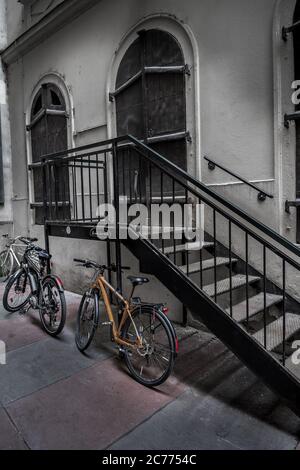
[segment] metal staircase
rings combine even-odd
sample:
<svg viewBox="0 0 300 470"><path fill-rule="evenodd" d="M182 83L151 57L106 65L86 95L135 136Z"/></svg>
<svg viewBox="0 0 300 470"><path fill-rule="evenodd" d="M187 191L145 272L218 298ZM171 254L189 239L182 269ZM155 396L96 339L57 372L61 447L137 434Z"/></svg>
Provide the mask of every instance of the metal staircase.
<svg viewBox="0 0 300 470"><path fill-rule="evenodd" d="M107 240L107 257L115 257L117 265L121 265L121 244L125 246L139 259L141 272L155 275L180 301L192 315L203 323L300 415L300 367L293 358L293 342L300 339L300 316L297 281L300 271L299 257L300 250L287 240L214 192L203 184L143 143L130 136L45 156L40 164L30 165L32 171L43 169L44 187L45 232L47 245L51 236L97 239L95 229L100 219L97 206L112 201L116 212L116 240ZM190 242L181 229L181 235L174 217L169 220L170 236L165 239L166 225L162 220L153 222L151 214L144 227L135 228L131 218L126 224L136 237L121 237L121 230L124 225L121 213L121 204L126 199L127 208L141 203L150 210L153 203L165 204L169 207L178 202L182 208L187 204L193 208L188 220L184 217L182 226L195 227L195 207L201 211L201 237L195 242ZM69 188L59 187L58 173L67 169L69 176ZM117 282L122 288L122 274L118 268Z"/></svg>

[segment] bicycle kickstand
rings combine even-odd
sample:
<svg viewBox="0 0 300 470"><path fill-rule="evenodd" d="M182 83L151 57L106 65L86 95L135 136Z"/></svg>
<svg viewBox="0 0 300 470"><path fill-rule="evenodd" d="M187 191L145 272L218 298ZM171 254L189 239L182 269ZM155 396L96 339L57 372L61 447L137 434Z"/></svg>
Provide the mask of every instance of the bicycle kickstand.
<svg viewBox="0 0 300 470"><path fill-rule="evenodd" d="M19 312L18 312L20 316L25 316L27 314L31 307L30 305L27 306L19 310Z"/></svg>

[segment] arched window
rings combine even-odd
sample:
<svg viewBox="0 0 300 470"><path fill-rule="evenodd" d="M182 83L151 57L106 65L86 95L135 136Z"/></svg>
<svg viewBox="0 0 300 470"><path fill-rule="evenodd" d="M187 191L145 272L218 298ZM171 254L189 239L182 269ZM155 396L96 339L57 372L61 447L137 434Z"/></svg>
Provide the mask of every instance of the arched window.
<svg viewBox="0 0 300 470"><path fill-rule="evenodd" d="M300 200L300 121L299 119L295 121L296 129L296 198ZM300 80L300 28L296 28L294 32L294 47L295 69L295 80ZM297 208L297 243L300 243L300 208ZM300 21L300 0L298 0L295 11L294 18L294 23ZM296 106L296 111L300 111L300 105Z"/></svg>
<svg viewBox="0 0 300 470"><path fill-rule="evenodd" d="M115 99L116 107L117 135L130 134L142 140L183 169L187 169L187 158L186 139L188 135L186 125L186 75L188 68L185 63L182 50L177 40L168 32L156 29L140 31L137 38L126 52L120 64L117 76L115 93L111 93L111 99ZM159 192L160 189L154 179L154 192ZM164 192L168 192L167 186ZM146 169L144 171L146 179Z"/></svg>
<svg viewBox="0 0 300 470"><path fill-rule="evenodd" d="M43 85L36 95L32 105L31 116L31 122L27 129L31 134L32 163L41 162L41 157L47 154L58 152L64 150L68 147L68 138L66 105L63 96L58 87L53 84L48 83ZM41 171L34 169L34 194L35 200L31 207L35 209L35 223L40 225L44 222L43 193L43 180ZM46 183L53 186L53 190L57 190L63 194L65 199L69 191L68 174L62 169L60 174L52 175L52 180ZM62 196L59 200L63 201Z"/></svg>

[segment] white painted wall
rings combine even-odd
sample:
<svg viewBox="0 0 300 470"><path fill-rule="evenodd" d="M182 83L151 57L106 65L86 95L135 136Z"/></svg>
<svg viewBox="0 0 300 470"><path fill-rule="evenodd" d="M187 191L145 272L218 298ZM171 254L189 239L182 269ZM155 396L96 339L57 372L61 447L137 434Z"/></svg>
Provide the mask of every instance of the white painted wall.
<svg viewBox="0 0 300 470"><path fill-rule="evenodd" d="M74 109L74 141L77 146L106 138L108 121L107 91L108 75L114 55L127 32L144 18L159 14L166 15L183 28L190 31L196 47L195 52L198 56L199 73L200 109L201 134L198 139L201 144L196 155L194 149L195 173L197 168L196 161L201 162L199 171L204 181L276 230L281 230L283 205L280 176L276 170L274 135L273 23L276 0L189 0L183 2L178 0L102 0L96 6L43 42L17 63L9 67L9 85L12 127L14 131L13 145L14 193L18 199L14 204L15 225L19 230L27 228L33 232L35 228L28 225L28 182L26 176L27 163L24 114L28 111L34 89L38 81L47 74L57 73L61 76L71 93ZM210 172L202 158L206 154L250 180L258 181L260 186L275 195L274 200L258 204L256 194L243 185L231 184L235 181L220 171ZM58 271L64 262L64 250L60 241L52 244L61 261L57 266ZM87 255L95 249L86 247ZM69 284L74 284L70 275Z"/></svg>

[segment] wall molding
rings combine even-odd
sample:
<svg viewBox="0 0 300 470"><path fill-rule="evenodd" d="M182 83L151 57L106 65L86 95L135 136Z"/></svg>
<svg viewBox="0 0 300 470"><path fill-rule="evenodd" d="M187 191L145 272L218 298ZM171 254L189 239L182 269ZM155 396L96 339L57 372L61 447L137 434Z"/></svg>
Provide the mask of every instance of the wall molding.
<svg viewBox="0 0 300 470"><path fill-rule="evenodd" d="M6 65L12 64L22 57L59 30L69 23L74 20L86 11L101 1L102 0L66 0L55 7L39 21L22 34L0 53L3 61Z"/></svg>

